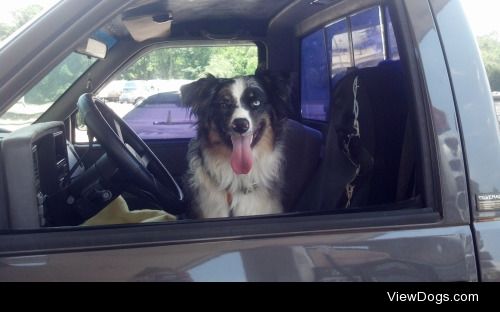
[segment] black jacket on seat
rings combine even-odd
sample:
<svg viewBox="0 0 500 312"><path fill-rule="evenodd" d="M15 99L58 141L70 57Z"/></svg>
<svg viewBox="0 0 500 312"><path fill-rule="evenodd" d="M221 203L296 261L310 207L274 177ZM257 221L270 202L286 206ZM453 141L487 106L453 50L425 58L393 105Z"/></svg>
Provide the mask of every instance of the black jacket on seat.
<svg viewBox="0 0 500 312"><path fill-rule="evenodd" d="M334 87L328 119L328 128L326 137L324 158L313 180L296 207L298 211L340 209L395 202L398 184L398 174L400 167L401 155L408 113L407 92L400 62L386 61L375 67L361 69L353 68L347 71Z"/></svg>

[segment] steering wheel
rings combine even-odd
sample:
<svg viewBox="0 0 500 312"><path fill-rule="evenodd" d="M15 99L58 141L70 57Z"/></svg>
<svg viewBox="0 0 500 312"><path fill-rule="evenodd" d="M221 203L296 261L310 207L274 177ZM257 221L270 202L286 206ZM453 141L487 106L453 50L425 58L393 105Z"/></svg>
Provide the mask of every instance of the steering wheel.
<svg viewBox="0 0 500 312"><path fill-rule="evenodd" d="M77 104L84 121L88 128L101 144L108 156L127 177L132 182L138 187L152 195L165 210L171 213L178 214L183 212L183 194L181 189L170 173L140 137L118 116L107 106L102 101L93 98L92 94L86 93L80 97Z"/></svg>

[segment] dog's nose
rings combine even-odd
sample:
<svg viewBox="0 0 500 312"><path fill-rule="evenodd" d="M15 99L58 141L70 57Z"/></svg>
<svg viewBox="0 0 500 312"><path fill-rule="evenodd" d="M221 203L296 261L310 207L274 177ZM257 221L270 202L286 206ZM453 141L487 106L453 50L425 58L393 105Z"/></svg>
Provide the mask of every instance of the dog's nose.
<svg viewBox="0 0 500 312"><path fill-rule="evenodd" d="M250 125L248 120L244 118L236 118L238 119L234 119L232 123L232 129L236 132L242 134L248 131Z"/></svg>

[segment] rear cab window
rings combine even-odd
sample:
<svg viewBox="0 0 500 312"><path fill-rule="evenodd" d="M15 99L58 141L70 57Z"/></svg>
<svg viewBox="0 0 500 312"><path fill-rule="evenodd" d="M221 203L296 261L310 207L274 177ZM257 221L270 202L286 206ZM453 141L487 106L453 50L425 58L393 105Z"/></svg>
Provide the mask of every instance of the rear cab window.
<svg viewBox="0 0 500 312"><path fill-rule="evenodd" d="M346 72L350 68L354 67L358 68L375 67L384 60L399 60L399 54L391 18L387 7L376 6L350 15L340 19L302 38L301 43L301 76L302 96L301 101L302 117L310 120L326 121L330 97L329 87L334 88L337 82Z"/></svg>

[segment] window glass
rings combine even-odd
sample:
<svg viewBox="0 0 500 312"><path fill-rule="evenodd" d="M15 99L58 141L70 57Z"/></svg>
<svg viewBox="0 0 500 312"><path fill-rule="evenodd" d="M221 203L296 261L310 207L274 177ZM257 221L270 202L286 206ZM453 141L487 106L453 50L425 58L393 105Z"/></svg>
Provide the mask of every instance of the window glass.
<svg viewBox="0 0 500 312"><path fill-rule="evenodd" d="M500 1L474 0L461 0L461 4L468 21L479 47L491 89L493 100L498 122L500 123L500 20L498 17L498 12L500 8Z"/></svg>
<svg viewBox="0 0 500 312"><path fill-rule="evenodd" d="M193 126L196 120L189 110L181 105L180 92L180 87L210 73L218 77L230 77L254 74L258 64L258 54L257 47L253 44L233 46L164 48L156 49L145 54L99 91L98 95L118 115L123 118L136 133L143 139L162 139L191 138L196 134ZM85 129L76 129L76 142L87 142L88 138Z"/></svg>
<svg viewBox="0 0 500 312"><path fill-rule="evenodd" d="M326 121L326 113L329 103L330 98L329 91L329 66L327 58L325 37L323 29L313 33L302 39L301 50L301 102L302 116L305 118Z"/></svg>
<svg viewBox="0 0 500 312"><path fill-rule="evenodd" d="M377 66L380 62L384 60L384 49L382 27L379 7L374 7L351 16L351 23L355 65L357 68L372 67Z"/></svg>
<svg viewBox="0 0 500 312"><path fill-rule="evenodd" d="M330 70L332 88L336 85L337 81L341 78L348 68L352 66L351 59L352 52L349 37L349 33L347 21L345 18L327 27L326 30L329 46L328 48L330 56L331 66L331 72Z"/></svg>
<svg viewBox="0 0 500 312"><path fill-rule="evenodd" d="M9 110L0 117L0 131L13 131L32 123L40 117L64 92L71 87L76 80L86 72L86 70L98 59L85 56L76 52L72 53L58 65L45 77L29 91L22 96Z"/></svg>
<svg viewBox="0 0 500 312"><path fill-rule="evenodd" d="M303 38L301 46L302 55L301 60L301 95L302 114L303 118L325 121L330 101L330 93L349 68L354 67L358 68L375 67L385 60L399 61L400 57L392 22L387 7L382 10L379 5L341 19ZM382 11L386 16L385 21L387 25L383 26ZM384 37L385 33L387 37L386 43Z"/></svg>

